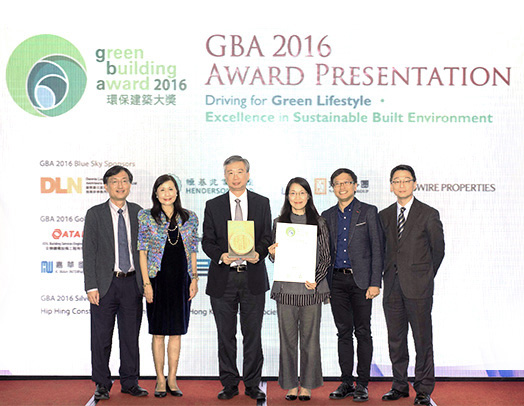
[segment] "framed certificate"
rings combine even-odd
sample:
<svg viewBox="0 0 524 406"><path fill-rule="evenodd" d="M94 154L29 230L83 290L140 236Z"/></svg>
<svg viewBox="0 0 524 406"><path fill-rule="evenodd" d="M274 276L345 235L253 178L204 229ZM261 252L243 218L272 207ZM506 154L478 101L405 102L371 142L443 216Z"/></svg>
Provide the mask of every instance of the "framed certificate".
<svg viewBox="0 0 524 406"><path fill-rule="evenodd" d="M237 259L242 258L253 258L255 257L254 221L234 221L228 220L228 257Z"/></svg>
<svg viewBox="0 0 524 406"><path fill-rule="evenodd" d="M310 225L283 223L278 222L276 226L276 241L278 245L275 252L274 277L274 281L300 282L305 283L306 281L315 282L317 241L317 225Z"/></svg>

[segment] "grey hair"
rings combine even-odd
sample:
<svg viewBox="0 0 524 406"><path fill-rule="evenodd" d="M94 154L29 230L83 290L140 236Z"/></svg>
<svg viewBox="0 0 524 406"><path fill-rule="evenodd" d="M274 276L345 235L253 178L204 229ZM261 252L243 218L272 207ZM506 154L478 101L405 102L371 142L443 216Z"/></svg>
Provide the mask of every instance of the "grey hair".
<svg viewBox="0 0 524 406"><path fill-rule="evenodd" d="M243 162L245 166L247 172L249 173L250 167L249 161L247 159L243 158L239 155L232 155L224 161L223 166L225 171L227 165L237 162Z"/></svg>

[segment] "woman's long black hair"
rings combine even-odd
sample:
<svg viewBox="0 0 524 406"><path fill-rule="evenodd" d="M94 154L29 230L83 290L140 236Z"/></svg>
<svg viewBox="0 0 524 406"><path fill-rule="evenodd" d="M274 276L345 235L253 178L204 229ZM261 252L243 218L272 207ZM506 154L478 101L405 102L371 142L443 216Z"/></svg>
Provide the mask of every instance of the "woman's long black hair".
<svg viewBox="0 0 524 406"><path fill-rule="evenodd" d="M168 174L164 174L157 178L153 186L152 197L153 206L151 210L151 214L157 223L157 224L161 224L162 222L161 214L163 211L161 204L156 195L157 193L157 189L164 183L170 181L174 183L177 194L174 204L174 212L170 222L170 227L172 228L177 224L176 219L176 214L180 215L182 223L183 224L188 220L189 216L189 212L181 206L180 191L177 182L174 177ZM163 214L167 217L166 213Z"/></svg>
<svg viewBox="0 0 524 406"><path fill-rule="evenodd" d="M318 219L320 216L315 206L313 201L313 197L310 186L306 179L300 177L296 177L291 179L288 183L286 187L285 194L285 200L279 216L279 222L290 223L290 214L292 213L292 209L291 205L289 201L289 192L292 184L297 184L304 188L308 195L308 200L305 207L306 223L312 225L318 225Z"/></svg>

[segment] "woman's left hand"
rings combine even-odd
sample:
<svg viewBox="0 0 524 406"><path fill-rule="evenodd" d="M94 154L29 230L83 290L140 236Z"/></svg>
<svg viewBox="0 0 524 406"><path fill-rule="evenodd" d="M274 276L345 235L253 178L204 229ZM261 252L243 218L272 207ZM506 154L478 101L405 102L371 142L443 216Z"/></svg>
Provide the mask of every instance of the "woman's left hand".
<svg viewBox="0 0 524 406"><path fill-rule="evenodd" d="M193 299L196 295L198 291L198 283L196 279L193 279L190 284L189 293L189 301Z"/></svg>
<svg viewBox="0 0 524 406"><path fill-rule="evenodd" d="M306 288L310 290L314 290L316 288L317 284L316 282L310 282L306 281L305 284Z"/></svg>

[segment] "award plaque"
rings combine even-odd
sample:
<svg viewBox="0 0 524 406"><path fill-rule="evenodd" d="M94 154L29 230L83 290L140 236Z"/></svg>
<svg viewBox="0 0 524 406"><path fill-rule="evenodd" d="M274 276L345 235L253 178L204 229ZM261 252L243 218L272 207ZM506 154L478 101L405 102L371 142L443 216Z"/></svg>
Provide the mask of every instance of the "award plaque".
<svg viewBox="0 0 524 406"><path fill-rule="evenodd" d="M234 221L228 220L228 254L230 258L254 258L255 254L254 243L255 245L254 232L254 221Z"/></svg>

